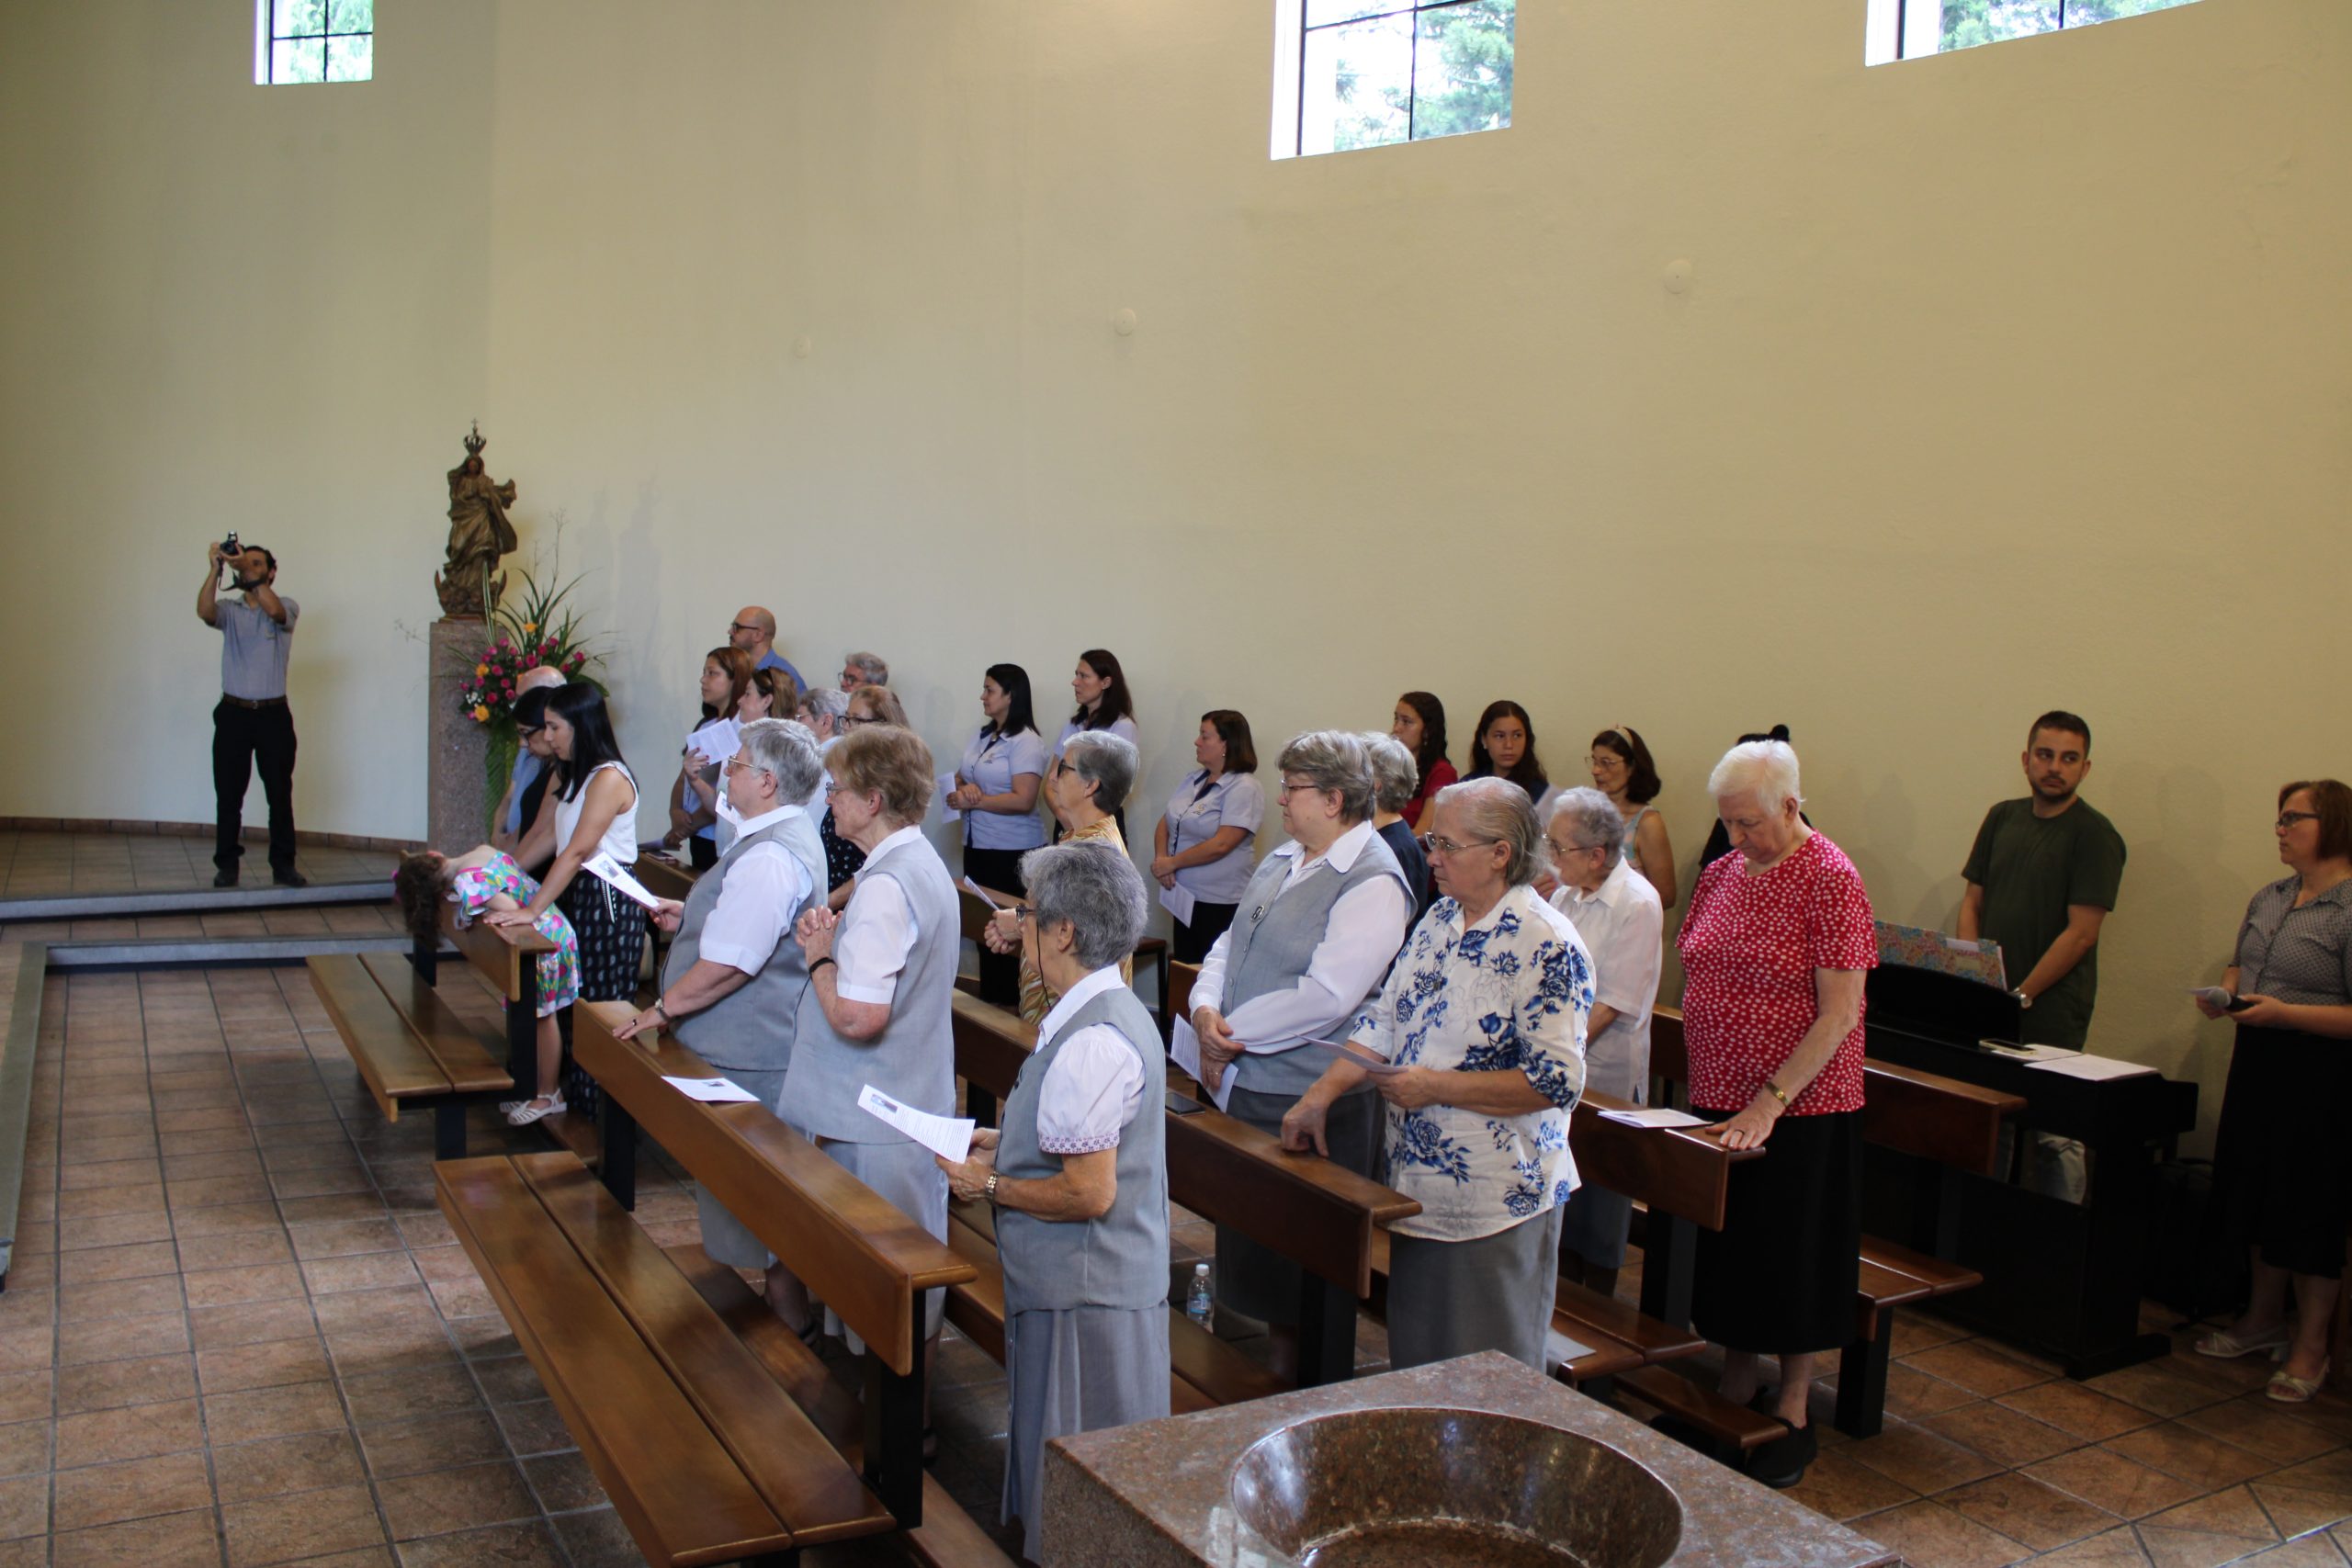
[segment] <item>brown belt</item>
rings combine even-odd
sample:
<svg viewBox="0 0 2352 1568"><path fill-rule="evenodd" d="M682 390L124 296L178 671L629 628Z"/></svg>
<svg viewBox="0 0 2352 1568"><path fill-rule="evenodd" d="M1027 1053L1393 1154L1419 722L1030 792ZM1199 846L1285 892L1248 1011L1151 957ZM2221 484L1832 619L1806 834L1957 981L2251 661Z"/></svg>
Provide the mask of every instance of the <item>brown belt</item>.
<svg viewBox="0 0 2352 1568"><path fill-rule="evenodd" d="M255 710L286 707L288 699L283 696L261 699L248 699L224 694L221 699L230 705L243 708Z"/></svg>

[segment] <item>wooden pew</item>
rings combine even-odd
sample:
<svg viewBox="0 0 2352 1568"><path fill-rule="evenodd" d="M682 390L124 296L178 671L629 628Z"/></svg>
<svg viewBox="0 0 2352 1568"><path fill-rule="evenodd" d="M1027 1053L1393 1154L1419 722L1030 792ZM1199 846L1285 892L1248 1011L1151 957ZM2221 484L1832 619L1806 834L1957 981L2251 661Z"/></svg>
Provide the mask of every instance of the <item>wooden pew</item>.
<svg viewBox="0 0 2352 1568"><path fill-rule="evenodd" d="M634 1010L613 1002L580 1004L574 1054L601 1084L613 1123L603 1186L566 1153L445 1163L435 1168L443 1208L641 1550L656 1563L691 1565L784 1556L812 1545L892 1531L922 1560L1004 1562L924 1475L922 1292L969 1280L973 1269L761 1106L692 1101L662 1078L715 1076L695 1054L669 1041L653 1049L613 1037ZM630 1219L636 1129L641 1124L795 1271L819 1284L829 1305L869 1347L863 1438L849 1437L850 1416L820 1359L777 1322L735 1274L688 1247L666 1254Z"/></svg>
<svg viewBox="0 0 2352 1568"><path fill-rule="evenodd" d="M1300 1329L1301 1382L1311 1384L1351 1376L1352 1322L1340 1325L1327 1321L1320 1281L1329 1281L1357 1301L1372 1293L1376 1237L1386 1224L1419 1212L1418 1202L1321 1158L1283 1150L1275 1139L1203 1103L1194 1110L1164 1111L1171 1201L1213 1222L1231 1227L1300 1264L1307 1278ZM1035 1030L1012 1014L959 992L953 1000L957 1071L971 1090L998 1100L1007 1093L1035 1045Z"/></svg>
<svg viewBox="0 0 2352 1568"><path fill-rule="evenodd" d="M312 956L305 962L310 979L373 1098L389 1121L397 1121L402 1105L429 1106L435 1113L436 1158L458 1158L465 1151L465 1116L469 1106L513 1095L517 1079L515 1019L521 1016L522 1079L536 1072L536 955L554 946L528 928L492 928L479 921L461 929L445 916L444 933L507 997L507 1029L485 1032L459 1017L433 988L439 943L420 943L407 961L385 954Z"/></svg>
<svg viewBox="0 0 2352 1568"><path fill-rule="evenodd" d="M1962 1173L1996 1176L2002 1123L2026 1108L2022 1098L1886 1062L1865 1059L1863 1137L1871 1145L1911 1156L1917 1162L1917 1204L1939 1251L1953 1250L1957 1212L1955 1179ZM1928 1252L1865 1234L1859 1257L1855 1337L1841 1354L1836 1418L1838 1428L1859 1438L1882 1430L1894 1313L1899 1306L1957 1293L1983 1282L1982 1274ZM1676 1086L1688 1083L1687 1049L1679 1010L1658 1008L1652 1017L1652 1076Z"/></svg>

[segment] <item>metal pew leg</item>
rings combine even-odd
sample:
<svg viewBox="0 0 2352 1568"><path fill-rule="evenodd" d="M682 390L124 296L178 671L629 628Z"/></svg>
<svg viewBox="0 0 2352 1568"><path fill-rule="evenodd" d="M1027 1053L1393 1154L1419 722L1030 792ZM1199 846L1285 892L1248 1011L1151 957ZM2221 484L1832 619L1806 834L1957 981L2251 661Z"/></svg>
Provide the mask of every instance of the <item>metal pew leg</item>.
<svg viewBox="0 0 2352 1568"><path fill-rule="evenodd" d="M1840 1431L1857 1438L1876 1436L1882 1429L1890 1364L1894 1310L1890 1307L1878 1311L1876 1331L1870 1340L1851 1343L1841 1352L1833 1425Z"/></svg>
<svg viewBox="0 0 2352 1568"><path fill-rule="evenodd" d="M443 1160L465 1158L467 1145L466 1120L467 1107L464 1102L449 1098L435 1105L435 1159Z"/></svg>
<svg viewBox="0 0 2352 1568"><path fill-rule="evenodd" d="M1297 1329L1298 1387L1305 1388L1350 1380L1353 1376L1358 1303L1351 1294L1309 1272L1302 1275Z"/></svg>
<svg viewBox="0 0 2352 1568"><path fill-rule="evenodd" d="M625 1211L634 1211L638 1125L635 1118L611 1095L602 1096L605 1112L601 1145L601 1179L608 1192Z"/></svg>
<svg viewBox="0 0 2352 1568"><path fill-rule="evenodd" d="M893 1374L869 1349L865 1410L865 1479L903 1529L916 1529L922 1523L922 1442L929 1340L916 1338L909 1375ZM919 1310L924 1298L918 1294Z"/></svg>

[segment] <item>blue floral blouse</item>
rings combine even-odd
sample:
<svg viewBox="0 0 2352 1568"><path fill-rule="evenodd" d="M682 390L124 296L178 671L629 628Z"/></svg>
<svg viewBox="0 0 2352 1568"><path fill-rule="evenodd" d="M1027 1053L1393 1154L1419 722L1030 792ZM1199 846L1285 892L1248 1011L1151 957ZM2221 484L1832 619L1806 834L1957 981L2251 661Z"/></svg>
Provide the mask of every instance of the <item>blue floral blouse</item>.
<svg viewBox="0 0 2352 1568"><path fill-rule="evenodd" d="M1384 987L1360 1014L1351 1036L1398 1064L1464 1072L1517 1069L1551 1102L1550 1109L1501 1118L1444 1105L1386 1111L1388 1184L1422 1203L1421 1213L1391 1227L1401 1235L1463 1242L1498 1233L1566 1201L1578 1182L1568 1144L1569 1116L1584 1087L1588 1019L1595 999L1591 960L1571 920L1523 886L1510 889L1476 925L1465 930L1457 900L1441 897L1417 926Z"/></svg>

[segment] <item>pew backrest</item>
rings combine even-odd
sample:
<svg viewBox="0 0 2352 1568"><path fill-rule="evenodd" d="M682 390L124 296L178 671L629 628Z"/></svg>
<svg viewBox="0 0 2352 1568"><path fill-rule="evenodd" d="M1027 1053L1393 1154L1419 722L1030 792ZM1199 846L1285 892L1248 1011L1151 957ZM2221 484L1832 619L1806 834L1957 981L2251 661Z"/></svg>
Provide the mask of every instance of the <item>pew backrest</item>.
<svg viewBox="0 0 2352 1568"><path fill-rule="evenodd" d="M616 1038L613 1032L635 1014L627 1002L582 1002L575 1010L574 1055L603 1089L797 1276L818 1283L826 1304L896 1373L909 1374L922 1332L922 1291L970 1280L974 1268L760 1104L710 1104L693 1100L663 1078L723 1077L690 1050L665 1037L656 1048Z"/></svg>
<svg viewBox="0 0 2352 1568"><path fill-rule="evenodd" d="M503 998L511 1004L535 997L536 967L525 967L538 955L555 951L557 944L527 925L496 926L480 918L461 926L455 919L454 909L444 907L443 933Z"/></svg>

